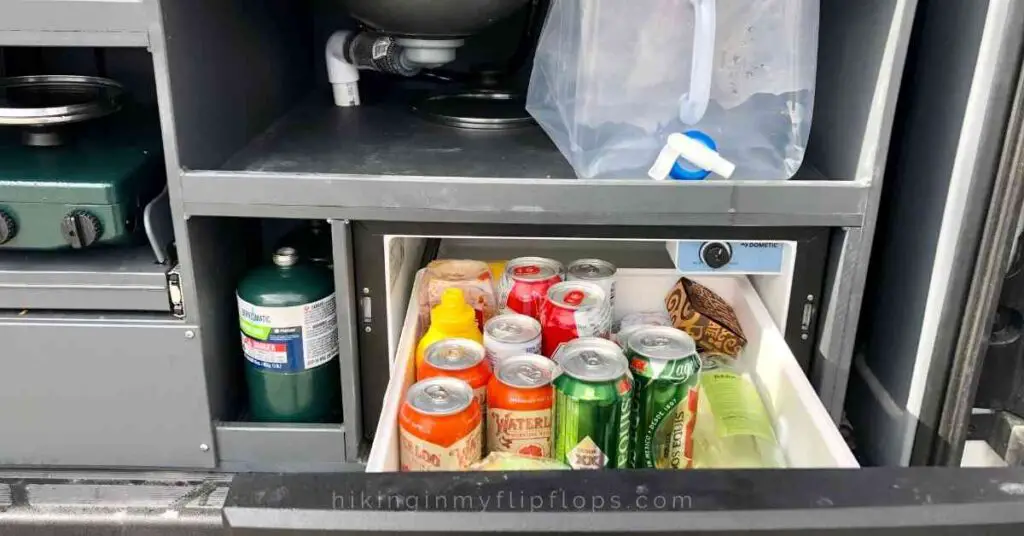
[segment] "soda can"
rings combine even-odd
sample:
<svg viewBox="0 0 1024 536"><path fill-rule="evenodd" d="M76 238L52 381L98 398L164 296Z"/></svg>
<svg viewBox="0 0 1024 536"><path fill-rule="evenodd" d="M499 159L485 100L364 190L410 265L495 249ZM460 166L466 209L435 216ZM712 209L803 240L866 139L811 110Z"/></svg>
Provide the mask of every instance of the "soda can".
<svg viewBox="0 0 1024 536"><path fill-rule="evenodd" d="M698 408L701 359L693 339L683 331L670 327L649 326L638 329L629 338L626 352L634 381L634 412L631 428L635 443L631 463L634 468L681 469L693 467L693 436Z"/></svg>
<svg viewBox="0 0 1024 536"><path fill-rule="evenodd" d="M553 458L577 469L628 468L632 447L630 430L633 382L625 355L614 345L577 343L560 352L557 363L563 372L554 381L555 393L553 431Z"/></svg>
<svg viewBox="0 0 1024 536"><path fill-rule="evenodd" d="M487 415L487 445L489 452L507 452L523 455L546 458L551 456L552 446L552 410L554 402L553 380L557 373L557 365L551 360L536 353L507 357L500 362L488 385L488 398L490 405Z"/></svg>
<svg viewBox="0 0 1024 536"><path fill-rule="evenodd" d="M598 337L581 337L561 345L554 354L551 359L557 362L563 354L576 352L579 347L585 347L589 348L598 347L602 348L608 352L623 352L622 348L618 345L610 340Z"/></svg>
<svg viewBox="0 0 1024 536"><path fill-rule="evenodd" d="M566 281L585 281L597 284L604 290L612 310L614 311L616 290L617 268L610 262L598 259L579 259L569 264L567 268Z"/></svg>
<svg viewBox="0 0 1024 536"><path fill-rule="evenodd" d="M400 467L402 471L446 471L465 470L482 458L483 449L482 412L469 384L456 378L444 377L435 377L415 383L409 389L399 412L399 451Z"/></svg>
<svg viewBox="0 0 1024 536"><path fill-rule="evenodd" d="M499 283L499 308L504 312L515 312L540 320L540 312L550 287L562 281L564 268L558 261L539 257L522 257L510 260L506 265L504 273Z"/></svg>
<svg viewBox="0 0 1024 536"><path fill-rule="evenodd" d="M538 320L528 316L515 313L508 313L492 318L485 324L483 338L486 357L494 370L501 360L509 356L528 354L539 354L541 350L541 326Z"/></svg>
<svg viewBox="0 0 1024 536"><path fill-rule="evenodd" d="M603 289L596 284L582 281L569 281L554 285L549 289L547 298L541 311L542 341L542 354L551 358L560 345L581 337L597 337L608 338L611 321L611 310Z"/></svg>
<svg viewBox="0 0 1024 536"><path fill-rule="evenodd" d="M474 395L480 404L483 411L487 409L486 388L492 374L490 365L485 358L485 352L482 345L472 340L459 338L451 338L438 341L428 346L424 353L424 361L417 371L417 379L421 380L433 377L451 377L460 379L467 382L473 389Z"/></svg>

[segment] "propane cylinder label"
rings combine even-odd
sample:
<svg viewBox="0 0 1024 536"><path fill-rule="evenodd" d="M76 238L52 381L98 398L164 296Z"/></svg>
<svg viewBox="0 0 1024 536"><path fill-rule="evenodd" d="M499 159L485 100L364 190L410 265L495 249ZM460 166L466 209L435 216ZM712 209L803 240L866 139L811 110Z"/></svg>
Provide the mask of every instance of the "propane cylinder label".
<svg viewBox="0 0 1024 536"><path fill-rule="evenodd" d="M286 307L263 307L254 305L238 298L242 346L244 355L249 362L258 367L279 372L299 372L317 367L338 356L339 352L335 296L332 294L325 298L305 305Z"/></svg>

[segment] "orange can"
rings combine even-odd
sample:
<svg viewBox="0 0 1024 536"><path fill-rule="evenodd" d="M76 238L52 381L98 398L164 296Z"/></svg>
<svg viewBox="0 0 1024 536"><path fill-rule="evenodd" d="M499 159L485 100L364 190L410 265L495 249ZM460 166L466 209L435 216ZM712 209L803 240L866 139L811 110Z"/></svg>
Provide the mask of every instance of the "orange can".
<svg viewBox="0 0 1024 536"><path fill-rule="evenodd" d="M539 355L528 354L506 358L501 361L488 384L487 445L489 452L505 452L538 457L550 457L552 452L552 411L554 400L553 380L557 373L557 365L550 359Z"/></svg>
<svg viewBox="0 0 1024 536"><path fill-rule="evenodd" d="M410 388L399 412L400 465L402 471L453 471L464 470L481 459L483 452L483 423L482 412L470 386L465 382L455 378L437 377L415 383Z"/></svg>
<svg viewBox="0 0 1024 536"><path fill-rule="evenodd" d="M417 372L417 379L421 380L434 377L449 377L461 379L470 385L483 411L487 409L486 387L492 375L490 366L485 357L485 349L481 344L473 340L458 338L450 338L436 342L427 347L424 353L424 361Z"/></svg>

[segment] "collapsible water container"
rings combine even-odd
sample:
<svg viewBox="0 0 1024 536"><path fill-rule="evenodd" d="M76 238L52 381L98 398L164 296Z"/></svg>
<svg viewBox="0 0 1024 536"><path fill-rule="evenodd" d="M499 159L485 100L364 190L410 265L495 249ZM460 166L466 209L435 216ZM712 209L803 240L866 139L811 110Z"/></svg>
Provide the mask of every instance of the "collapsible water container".
<svg viewBox="0 0 1024 536"><path fill-rule="evenodd" d="M719 160L682 155L672 168L672 177L682 179L702 178L713 172L736 179L789 179L802 163L811 123L817 52L819 0L555 0L552 5L539 42L526 107L572 165L580 178L645 178L668 144L669 135L687 133L703 150L712 149L720 154Z"/></svg>

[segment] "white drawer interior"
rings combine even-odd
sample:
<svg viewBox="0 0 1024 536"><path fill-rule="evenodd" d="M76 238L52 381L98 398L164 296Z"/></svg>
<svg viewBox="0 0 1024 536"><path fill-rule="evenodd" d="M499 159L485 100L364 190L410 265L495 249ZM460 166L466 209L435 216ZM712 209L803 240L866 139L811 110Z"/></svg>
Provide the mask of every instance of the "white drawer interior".
<svg viewBox="0 0 1024 536"><path fill-rule="evenodd" d="M857 462L787 346L785 340L747 276L714 276L693 278L720 295L734 307L748 341L742 357L750 364L789 466L795 468L859 467ZM422 271L416 275L400 336L381 415L367 465L367 471L374 472L397 471L399 466L398 428L397 417L403 394L414 381L414 353L419 331L416 299L422 275ZM616 319L627 313L661 308L665 296L678 279L679 273L672 269L620 269L615 313Z"/></svg>

